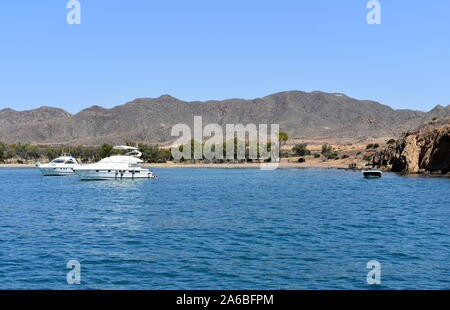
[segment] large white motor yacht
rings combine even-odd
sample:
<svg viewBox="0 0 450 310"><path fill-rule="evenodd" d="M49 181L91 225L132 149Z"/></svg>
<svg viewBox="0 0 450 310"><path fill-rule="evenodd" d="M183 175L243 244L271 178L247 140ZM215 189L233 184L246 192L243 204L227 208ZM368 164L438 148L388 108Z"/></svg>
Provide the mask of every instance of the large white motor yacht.
<svg viewBox="0 0 450 310"><path fill-rule="evenodd" d="M151 171L142 167L143 161L139 158L142 154L137 148L128 146L116 146L112 149L119 150L131 150L124 155L116 155L107 157L96 163L79 166L74 169L75 173L83 180L96 180L119 179L129 179L156 178Z"/></svg>
<svg viewBox="0 0 450 310"><path fill-rule="evenodd" d="M36 165L40 170L44 176L57 176L70 175L74 175L74 168L79 166L79 165L75 158L71 156L62 156L53 160L49 163L45 164L37 163Z"/></svg>

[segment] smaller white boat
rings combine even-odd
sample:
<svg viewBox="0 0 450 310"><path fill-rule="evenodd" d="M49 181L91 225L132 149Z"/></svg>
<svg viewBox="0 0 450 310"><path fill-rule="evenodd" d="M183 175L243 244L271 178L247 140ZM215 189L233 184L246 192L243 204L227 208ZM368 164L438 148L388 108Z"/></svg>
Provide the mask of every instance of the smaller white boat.
<svg viewBox="0 0 450 310"><path fill-rule="evenodd" d="M382 172L381 170L373 169L364 169L362 172L363 176L366 178L381 178L382 176Z"/></svg>
<svg viewBox="0 0 450 310"><path fill-rule="evenodd" d="M50 163L44 164L37 162L36 167L40 169L41 173L45 176L56 176L73 175L75 174L74 169L80 165L75 158L71 156L65 155L52 160Z"/></svg>

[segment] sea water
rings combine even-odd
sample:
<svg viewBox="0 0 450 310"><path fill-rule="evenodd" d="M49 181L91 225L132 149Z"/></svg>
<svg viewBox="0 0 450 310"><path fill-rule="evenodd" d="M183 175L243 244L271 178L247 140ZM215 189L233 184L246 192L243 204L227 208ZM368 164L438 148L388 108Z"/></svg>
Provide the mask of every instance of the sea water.
<svg viewBox="0 0 450 310"><path fill-rule="evenodd" d="M81 181L76 177L43 177L37 169L0 169L0 289L450 289L450 177L410 177L387 173L380 179L364 179L359 172L329 169L279 169L272 171L253 169L160 168L154 170L158 180ZM367 281L367 263L373 260L379 262L381 284L369 285ZM67 274L73 271L67 264L71 259L79 263L80 284L69 284Z"/></svg>

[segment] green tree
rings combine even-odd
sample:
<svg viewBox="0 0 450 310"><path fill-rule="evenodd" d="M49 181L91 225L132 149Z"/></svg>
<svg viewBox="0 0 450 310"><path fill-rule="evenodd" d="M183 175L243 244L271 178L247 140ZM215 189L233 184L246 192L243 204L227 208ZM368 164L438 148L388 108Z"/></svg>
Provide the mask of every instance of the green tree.
<svg viewBox="0 0 450 310"><path fill-rule="evenodd" d="M195 157L194 159L195 151L196 146L197 148L200 147L203 152L203 144L193 139L192 139L188 142L190 144L186 145L180 145L179 147L179 151L182 152L183 152L185 147L189 147L190 145L190 160L195 163ZM187 160L187 158L182 158L181 161Z"/></svg>
<svg viewBox="0 0 450 310"><path fill-rule="evenodd" d="M324 144L322 145L321 154L327 157L328 156L333 153L333 148L329 145L328 144Z"/></svg>
<svg viewBox="0 0 450 310"><path fill-rule="evenodd" d="M105 158L111 156L112 150L113 150L113 146L111 144L107 144L106 143L102 144L99 151L100 155L101 158Z"/></svg>
<svg viewBox="0 0 450 310"><path fill-rule="evenodd" d="M278 133L278 137L280 144L281 145L282 145L286 143L288 139L288 134L285 132L280 132Z"/></svg>
<svg viewBox="0 0 450 310"><path fill-rule="evenodd" d="M173 160L172 154L170 149L167 149L159 148L158 153L158 162L165 162L171 160Z"/></svg>
<svg viewBox="0 0 450 310"><path fill-rule="evenodd" d="M311 151L307 149L307 144L305 143L300 143L302 144L297 144L292 148L292 152L296 155L299 156L303 156L310 155L311 153Z"/></svg>
<svg viewBox="0 0 450 310"><path fill-rule="evenodd" d="M326 144L325 143L322 147L321 154L327 158L328 159L337 159L339 155L339 153L338 151L334 151L332 147L330 145Z"/></svg>
<svg viewBox="0 0 450 310"><path fill-rule="evenodd" d="M6 150L6 145L2 142L0 142L0 162L4 162L4 154Z"/></svg>

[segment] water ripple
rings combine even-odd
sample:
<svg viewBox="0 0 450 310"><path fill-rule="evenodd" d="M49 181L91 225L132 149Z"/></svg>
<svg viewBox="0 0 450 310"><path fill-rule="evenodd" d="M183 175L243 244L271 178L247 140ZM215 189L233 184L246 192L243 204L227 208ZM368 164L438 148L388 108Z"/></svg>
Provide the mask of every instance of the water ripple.
<svg viewBox="0 0 450 310"><path fill-rule="evenodd" d="M73 177L44 178L35 169L1 169L0 242L0 289L286 289L450 289L450 205L448 201L450 178L410 178L388 173L380 180L364 180L358 173L336 170L304 169L279 169L271 172L254 169L159 169L159 180L98 182L82 182ZM66 284L66 262L72 259L79 260L82 270L82 285L74 287ZM382 286L372 287L366 284L367 262L374 259L382 263Z"/></svg>

